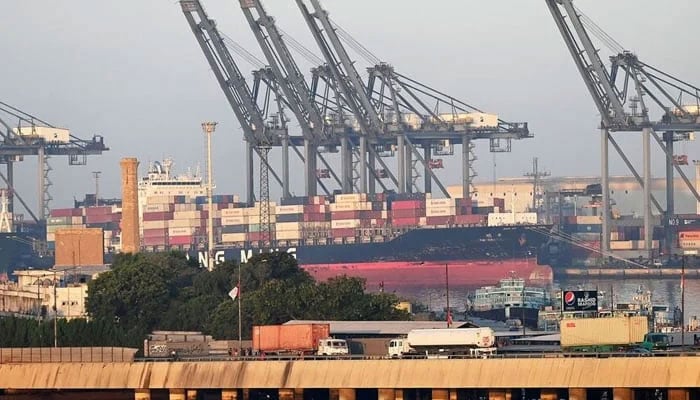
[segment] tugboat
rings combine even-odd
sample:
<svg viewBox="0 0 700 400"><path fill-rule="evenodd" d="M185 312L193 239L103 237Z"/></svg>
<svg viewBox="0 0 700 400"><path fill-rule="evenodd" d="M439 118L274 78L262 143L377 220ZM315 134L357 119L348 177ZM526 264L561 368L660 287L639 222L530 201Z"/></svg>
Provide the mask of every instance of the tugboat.
<svg viewBox="0 0 700 400"><path fill-rule="evenodd" d="M511 277L500 280L498 286L486 286L476 290L472 298L468 299L467 309L470 316L505 322L511 320L518 320L528 328L537 329L538 325L538 315L540 310L552 304L551 294L544 288L525 286L525 280L516 276L512 272Z"/></svg>

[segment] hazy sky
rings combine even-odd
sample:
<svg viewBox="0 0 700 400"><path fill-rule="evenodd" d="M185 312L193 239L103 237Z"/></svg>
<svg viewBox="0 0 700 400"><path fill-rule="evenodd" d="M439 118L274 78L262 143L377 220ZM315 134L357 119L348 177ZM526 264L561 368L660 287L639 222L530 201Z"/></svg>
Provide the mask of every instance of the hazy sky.
<svg viewBox="0 0 700 400"><path fill-rule="evenodd" d="M58 2L19 0L4 2L0 22L5 29L0 39L0 52L4 57L0 99L85 138L100 133L111 150L101 157L91 157L86 167L69 167L66 158L52 158L53 207L70 206L72 198L95 191L91 171L102 170L101 195L120 197L118 159L127 156L139 157L143 165L170 155L181 169L204 163L204 140L199 123L206 120L218 121L214 153L215 179L219 193L244 193L241 131L176 1L136 0L106 1L77 0ZM510 121L527 121L536 138L513 143L513 153L497 155L495 172L497 176L520 176L530 169L532 156L541 158L539 163L555 175L599 175L599 141L597 113L543 0L401 0L324 0L323 4L333 19L380 58L395 65L396 70ZM700 58L697 48L697 17L700 13L700 2L688 0L622 0L610 1L580 0L575 4L628 49L632 49L646 62L693 83L700 84ZM262 55L235 0L207 0L203 4L221 30L262 59ZM279 26L319 54L293 0L266 0L267 11L277 19ZM32 205L36 204L36 160L30 157L16 167L17 186ZM479 180L490 180L494 174L493 158L485 141L477 143L477 171ZM438 172L445 184L459 183L461 173L456 159L445 159L447 168ZM641 149L641 135L629 134L620 140L635 161ZM680 151L696 159L698 143L679 144ZM613 156L613 174L627 173L617 157ZM659 152L655 149L655 174L662 174ZM294 176L296 194L303 194L303 183ZM297 57L307 78L310 66ZM241 61L241 70L250 72L253 67ZM367 64L358 59L358 66L363 71Z"/></svg>

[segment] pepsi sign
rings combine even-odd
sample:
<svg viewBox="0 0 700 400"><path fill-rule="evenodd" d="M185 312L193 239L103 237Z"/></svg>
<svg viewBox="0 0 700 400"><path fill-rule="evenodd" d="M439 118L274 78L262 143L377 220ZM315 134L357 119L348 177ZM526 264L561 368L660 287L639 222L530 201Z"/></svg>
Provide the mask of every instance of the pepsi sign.
<svg viewBox="0 0 700 400"><path fill-rule="evenodd" d="M563 311L597 311L598 305L597 291L593 290L585 290L583 291L564 291L562 299L562 305Z"/></svg>

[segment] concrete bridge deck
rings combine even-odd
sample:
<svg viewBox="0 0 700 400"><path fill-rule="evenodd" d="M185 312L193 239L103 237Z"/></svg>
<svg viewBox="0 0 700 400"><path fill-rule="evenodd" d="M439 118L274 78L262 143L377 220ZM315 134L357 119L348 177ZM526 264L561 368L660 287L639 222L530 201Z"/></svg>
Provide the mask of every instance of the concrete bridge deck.
<svg viewBox="0 0 700 400"><path fill-rule="evenodd" d="M321 399L357 400L364 397L362 390L374 390L373 400L404 400L404 394L411 390L429 390L430 395L424 399L458 400L458 390L481 390L490 400L511 400L511 390L537 389L538 398L545 398L544 393L550 393L549 400L566 399L591 400L586 391L607 388L616 394L614 400L635 400L634 390L663 390L667 397L655 400L688 400L697 398L695 388L700 388L700 357L669 357L555 358L421 360L326 360L256 361L148 362L120 363L62 363L0 364L0 393L50 393L54 391L113 391L134 390L131 398L149 399L151 392L166 390L171 394L170 399L184 399L188 392L217 390L222 399L250 398L252 391L268 390L267 399L305 400L304 391L327 390Z"/></svg>

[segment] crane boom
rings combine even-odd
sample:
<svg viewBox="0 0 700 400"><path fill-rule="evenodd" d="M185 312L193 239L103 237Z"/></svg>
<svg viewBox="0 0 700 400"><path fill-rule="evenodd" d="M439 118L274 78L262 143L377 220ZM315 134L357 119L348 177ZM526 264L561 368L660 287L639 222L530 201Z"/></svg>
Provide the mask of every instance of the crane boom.
<svg viewBox="0 0 700 400"><path fill-rule="evenodd" d="M253 98L245 79L225 45L223 39L217 29L214 21L209 18L199 0L181 0L180 4L183 12L217 80L237 118L241 124L246 140L252 143L271 143L271 138L265 133L265 125L262 114Z"/></svg>
<svg viewBox="0 0 700 400"><path fill-rule="evenodd" d="M624 108L618 92L612 83L611 77L592 42L571 0L546 0L547 5L585 83L601 115L603 126L610 128L626 124ZM567 15L565 16L562 10L562 6ZM568 17L570 25L566 22Z"/></svg>
<svg viewBox="0 0 700 400"><path fill-rule="evenodd" d="M366 89L353 63L337 35L335 30L330 21L327 11L323 9L317 0L310 0L314 10L313 15L302 0L295 0L320 49L349 107L355 115L364 134L368 136L376 136L383 133L383 124L378 114L374 108L367 94Z"/></svg>
<svg viewBox="0 0 700 400"><path fill-rule="evenodd" d="M289 104L290 108L301 125L303 135L307 139L315 142L326 138L325 124L321 114L310 96L311 91L285 43L275 24L274 18L268 15L259 0L241 0L241 9L253 32ZM253 12L254 10L257 14L257 19Z"/></svg>

